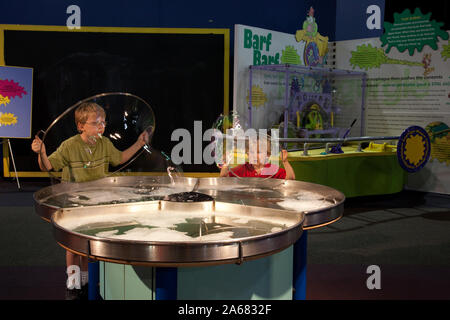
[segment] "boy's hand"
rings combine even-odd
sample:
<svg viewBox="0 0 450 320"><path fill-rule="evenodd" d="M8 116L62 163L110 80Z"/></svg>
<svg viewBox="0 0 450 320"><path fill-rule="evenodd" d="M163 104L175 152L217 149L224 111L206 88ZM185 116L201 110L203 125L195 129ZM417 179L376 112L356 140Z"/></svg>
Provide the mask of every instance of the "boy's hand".
<svg viewBox="0 0 450 320"><path fill-rule="evenodd" d="M34 152L39 154L39 153L41 150L41 144L42 146L42 152L45 153L46 153L45 144L43 144L42 140L36 135L34 140L33 141L31 145L31 148Z"/></svg>
<svg viewBox="0 0 450 320"><path fill-rule="evenodd" d="M137 140L139 143L141 147L142 147L148 143L149 141L149 135L147 131L143 131L138 138L138 140Z"/></svg>

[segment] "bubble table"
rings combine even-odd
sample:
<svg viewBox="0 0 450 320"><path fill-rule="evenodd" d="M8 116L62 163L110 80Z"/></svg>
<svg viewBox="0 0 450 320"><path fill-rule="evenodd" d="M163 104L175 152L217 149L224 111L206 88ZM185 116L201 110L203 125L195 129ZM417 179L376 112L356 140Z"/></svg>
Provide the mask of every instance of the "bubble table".
<svg viewBox="0 0 450 320"><path fill-rule="evenodd" d="M210 178L117 176L84 183L62 183L43 188L34 194L36 212L44 219L51 222L55 239L64 249L100 262L100 274L92 279L90 274L90 298L95 297L96 282L100 283L99 293L105 299L304 299L306 290L306 230L330 223L342 217L345 196L333 188L306 182L251 178Z"/></svg>

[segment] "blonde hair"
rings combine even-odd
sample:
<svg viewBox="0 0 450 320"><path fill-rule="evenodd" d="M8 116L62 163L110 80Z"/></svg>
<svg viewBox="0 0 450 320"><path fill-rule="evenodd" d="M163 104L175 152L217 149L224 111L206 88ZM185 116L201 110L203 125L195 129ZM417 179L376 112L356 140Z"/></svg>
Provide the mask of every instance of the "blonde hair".
<svg viewBox="0 0 450 320"><path fill-rule="evenodd" d="M104 118L106 117L106 114L103 108L99 105L93 102L84 102L77 107L75 111L75 122L78 127L78 123L85 124L89 116L89 114L94 113Z"/></svg>

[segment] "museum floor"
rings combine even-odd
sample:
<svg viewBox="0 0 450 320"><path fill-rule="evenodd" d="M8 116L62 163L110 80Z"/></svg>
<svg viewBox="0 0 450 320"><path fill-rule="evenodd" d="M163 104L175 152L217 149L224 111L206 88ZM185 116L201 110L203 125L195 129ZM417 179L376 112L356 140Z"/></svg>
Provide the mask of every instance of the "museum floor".
<svg viewBox="0 0 450 320"><path fill-rule="evenodd" d="M411 191L405 191L392 195L351 198L346 200L343 218L331 225L308 231L307 300L337 299L349 300L358 299L410 300L415 299L450 299L450 197L445 195L429 194ZM65 251L54 242L50 225L35 214L32 196L35 191L47 185L45 181L29 180L22 178L20 191L14 181L0 180L0 241L1 245L0 266L0 299L31 300L62 300L65 296ZM366 281L370 275L366 271L371 264L379 266L381 273L381 289L368 290Z"/></svg>

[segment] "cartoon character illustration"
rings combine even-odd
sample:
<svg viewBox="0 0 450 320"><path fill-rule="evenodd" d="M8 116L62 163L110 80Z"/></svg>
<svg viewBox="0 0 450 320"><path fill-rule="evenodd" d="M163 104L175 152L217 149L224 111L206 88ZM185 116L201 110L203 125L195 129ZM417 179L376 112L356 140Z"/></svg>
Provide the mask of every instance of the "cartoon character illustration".
<svg viewBox="0 0 450 320"><path fill-rule="evenodd" d="M430 73L436 69L433 67L429 67L431 63L431 53L425 53L422 60L423 66L425 70L424 72L424 76L426 76Z"/></svg>
<svg viewBox="0 0 450 320"><path fill-rule="evenodd" d="M310 7L306 20L303 23L303 30L297 30L295 37L298 42L302 41L306 41L304 56L305 65L315 66L323 63L325 55L328 51L328 37L321 36L318 32L318 27L314 17L314 11L313 7Z"/></svg>

